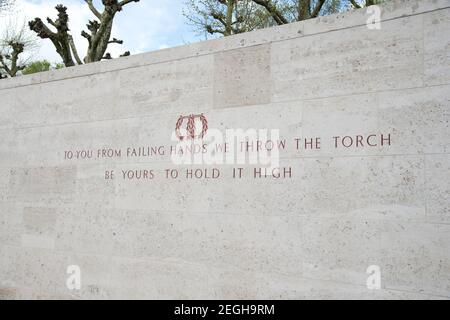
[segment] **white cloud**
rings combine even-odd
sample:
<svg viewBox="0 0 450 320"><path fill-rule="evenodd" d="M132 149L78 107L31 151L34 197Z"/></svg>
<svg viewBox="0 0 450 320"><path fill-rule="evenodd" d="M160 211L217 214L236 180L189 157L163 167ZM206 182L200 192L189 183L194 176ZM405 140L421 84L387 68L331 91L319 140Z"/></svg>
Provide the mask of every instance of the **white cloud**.
<svg viewBox="0 0 450 320"><path fill-rule="evenodd" d="M122 12L117 13L112 34L113 37L124 40L124 45L111 44L108 50L114 58L128 50L133 54L155 50L184 44L188 42L196 41L195 35L185 23L182 11L184 0L142 0L138 3L129 3ZM57 11L53 8L58 4L64 4L68 9L70 28L80 55L83 56L87 48L87 40L80 36L81 31L86 29L86 25L89 19L94 19L84 0L17 0L17 15L22 16L28 20L39 17L44 21L48 16L56 20ZM49 40L42 40L40 49L36 57L38 59L45 59L56 62L61 60ZM103 8L100 0L95 0L96 5L99 10Z"/></svg>

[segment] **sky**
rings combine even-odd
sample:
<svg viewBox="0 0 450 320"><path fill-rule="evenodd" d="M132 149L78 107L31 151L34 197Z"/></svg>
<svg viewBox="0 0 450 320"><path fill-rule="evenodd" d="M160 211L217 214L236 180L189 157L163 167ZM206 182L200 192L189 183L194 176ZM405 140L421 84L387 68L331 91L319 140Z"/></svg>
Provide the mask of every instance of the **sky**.
<svg viewBox="0 0 450 320"><path fill-rule="evenodd" d="M185 0L142 0L137 3L131 3L125 6L122 12L117 13L114 23L112 37L124 40L124 45L112 44L107 49L115 58L127 50L134 54L187 44L201 40L187 23L186 19L182 14ZM83 0L16 0L17 5L13 17L15 24L20 25L39 16L44 22L48 16L56 20L57 12L54 8L57 4L64 4L68 9L70 29L81 57L87 48L87 40L80 35L82 30L86 30L85 26L89 19L93 19L93 15ZM49 39L39 40L40 45L33 54L34 60L46 59L52 62L61 62L61 60ZM0 17L0 33L12 18L10 17ZM103 8L100 0L93 0L99 10Z"/></svg>

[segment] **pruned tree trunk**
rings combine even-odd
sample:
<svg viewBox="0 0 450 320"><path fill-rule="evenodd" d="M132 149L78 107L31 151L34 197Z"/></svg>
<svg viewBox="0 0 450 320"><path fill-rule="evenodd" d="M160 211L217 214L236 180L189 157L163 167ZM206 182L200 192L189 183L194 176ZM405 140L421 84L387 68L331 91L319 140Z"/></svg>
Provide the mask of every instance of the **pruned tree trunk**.
<svg viewBox="0 0 450 320"><path fill-rule="evenodd" d="M85 63L95 62L104 59L108 59L111 57L106 52L109 44L114 43L122 44L123 40L118 40L114 38L111 41L111 34L115 15L123 9L123 6L132 2L139 2L139 0L124 0L120 1L116 0L102 0L105 10L101 13L97 10L93 4L92 0L85 0L92 12L101 22L93 21L89 21L88 28L90 34L83 32L82 35L88 40L89 44L86 56L84 59Z"/></svg>
<svg viewBox="0 0 450 320"><path fill-rule="evenodd" d="M44 23L40 18L36 18L28 23L31 30L36 32L39 37L43 39L50 39L55 47L56 50L62 59L63 63L68 67L75 65L72 55L70 41L71 37L69 33L69 29L68 24L69 18L67 12L67 7L61 5L57 5L56 9L58 12L58 17L55 22L51 18L47 18L47 22L55 28L56 32L51 31Z"/></svg>
<svg viewBox="0 0 450 320"><path fill-rule="evenodd" d="M309 0L299 0L298 9L298 21L302 21L310 18L311 17L310 13L311 7L311 1Z"/></svg>
<svg viewBox="0 0 450 320"><path fill-rule="evenodd" d="M32 33L27 28L26 21L20 21L14 17L9 17L10 18L6 23L5 27L0 34L0 72L2 78L9 77L14 77L20 74L20 72L26 67L27 63L32 56L35 48L37 48L37 40ZM27 52L27 56L23 56L23 52Z"/></svg>
<svg viewBox="0 0 450 320"><path fill-rule="evenodd" d="M24 50L24 44L22 43L12 41L8 43L11 49L11 54L4 55L0 54L0 69L4 70L7 74L7 76L12 77L16 77L17 73L25 68L25 65L21 65L19 62L19 56ZM2 78L6 78L6 75L3 75Z"/></svg>
<svg viewBox="0 0 450 320"><path fill-rule="evenodd" d="M111 34L115 15L122 10L124 6L132 2L138 2L141 0L102 0L104 7L103 12L98 11L94 5L92 0L85 0L89 8L94 15L96 19L88 22L87 26L88 32L82 31L81 35L88 40L88 47L86 55L83 60L81 60L72 37L69 33L67 8L61 5L57 5L58 15L58 19L54 22L49 18L47 18L48 23L57 29L55 33L45 25L39 17L29 22L30 29L34 31L43 39L50 39L54 45L58 54L60 55L65 65L70 67L76 64L90 63L112 58L110 54L106 52L109 44L114 43L122 44L123 40L118 40L114 38L111 41ZM121 56L129 55L128 51Z"/></svg>
<svg viewBox="0 0 450 320"><path fill-rule="evenodd" d="M228 0L227 3L226 21L225 30L225 36L234 34L233 33L233 17L234 9L236 2L236 0Z"/></svg>

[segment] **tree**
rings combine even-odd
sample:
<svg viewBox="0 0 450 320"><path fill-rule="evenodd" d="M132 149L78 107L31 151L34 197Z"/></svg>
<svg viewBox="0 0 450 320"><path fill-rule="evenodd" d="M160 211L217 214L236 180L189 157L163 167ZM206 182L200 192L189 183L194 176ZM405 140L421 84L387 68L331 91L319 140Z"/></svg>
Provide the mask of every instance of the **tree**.
<svg viewBox="0 0 450 320"><path fill-rule="evenodd" d="M188 9L182 13L196 29L200 33L204 33L212 35L217 34L225 36L246 32L256 29L266 27L272 24L272 20L269 14L250 0L190 0L185 3Z"/></svg>
<svg viewBox="0 0 450 320"><path fill-rule="evenodd" d="M349 9L354 8L358 9L367 6L378 4L385 0L251 0L255 3L264 8L272 17L277 24L281 25L297 21L301 21L312 18L335 13Z"/></svg>
<svg viewBox="0 0 450 320"><path fill-rule="evenodd" d="M31 54L37 46L36 38L29 32L24 22L19 24L17 18L11 18L4 30L3 34L0 37L0 70L1 78L14 77L18 75L20 71L24 69L28 60L31 58ZM28 58L22 58L22 54L26 51L30 52Z"/></svg>
<svg viewBox="0 0 450 320"><path fill-rule="evenodd" d="M278 0L280 1L272 0L251 0L255 3L264 8L272 17L277 24L281 25L297 21L302 21L308 19L317 17L321 15L330 14L338 12L343 8L343 0Z"/></svg>
<svg viewBox="0 0 450 320"><path fill-rule="evenodd" d="M101 0L105 9L101 12L95 7L92 0L84 0L95 17L94 20L90 20L87 25L88 32L82 31L81 35L88 40L88 47L86 55L83 60L80 59L72 36L69 32L69 18L66 7L62 5L55 6L58 13L58 18L54 21L47 17L47 22L57 31L52 31L39 17L29 22L30 29L37 33L40 38L51 40L56 49L57 53L60 55L65 66L69 67L78 64L89 63L112 58L110 54L106 52L108 45L114 43L121 44L124 42L115 38L110 39L115 15L122 10L125 5L134 2L138 2L141 0ZM127 50L122 56L126 56L130 54Z"/></svg>
<svg viewBox="0 0 450 320"><path fill-rule="evenodd" d="M8 10L14 5L15 0L0 0L0 12Z"/></svg>
<svg viewBox="0 0 450 320"><path fill-rule="evenodd" d="M24 45L19 42L11 41L6 43L6 45L2 49L0 55L0 69L2 74L2 78L11 77L15 77L19 71L25 68L25 66L19 62L19 58L20 54L24 52ZM11 53L5 53L5 51L9 51Z"/></svg>
<svg viewBox="0 0 450 320"><path fill-rule="evenodd" d="M378 2L379 0L189 0L186 4L188 9L184 14L193 25L200 31L210 34L220 34L224 36L240 33L275 25L280 25L334 13L349 9L349 1L358 4L363 1L370 3Z"/></svg>
<svg viewBox="0 0 450 320"><path fill-rule="evenodd" d="M25 75L41 72L48 71L50 70L51 64L49 61L45 60L40 60L42 61L36 61L32 62L26 66L22 72Z"/></svg>
<svg viewBox="0 0 450 320"><path fill-rule="evenodd" d="M49 61L45 60L41 60L39 61L35 61L30 63L23 69L22 74L25 75L31 74L48 71L50 70L59 69L63 68L65 66L63 64L59 63L52 65Z"/></svg>

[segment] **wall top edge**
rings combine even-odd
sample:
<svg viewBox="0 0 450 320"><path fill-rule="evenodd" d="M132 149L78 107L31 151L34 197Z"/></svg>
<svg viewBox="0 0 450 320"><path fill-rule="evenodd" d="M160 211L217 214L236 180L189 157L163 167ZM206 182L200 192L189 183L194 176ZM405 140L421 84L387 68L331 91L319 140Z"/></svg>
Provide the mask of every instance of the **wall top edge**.
<svg viewBox="0 0 450 320"><path fill-rule="evenodd" d="M68 79L87 76L99 73L113 72L125 69L185 59L242 48L303 37L366 25L368 17L368 7L356 10L317 18L254 31L223 38L214 39L135 55L94 63L18 77L0 80L0 90ZM381 21L387 21L444 9L450 8L450 0L392 0L381 6Z"/></svg>

